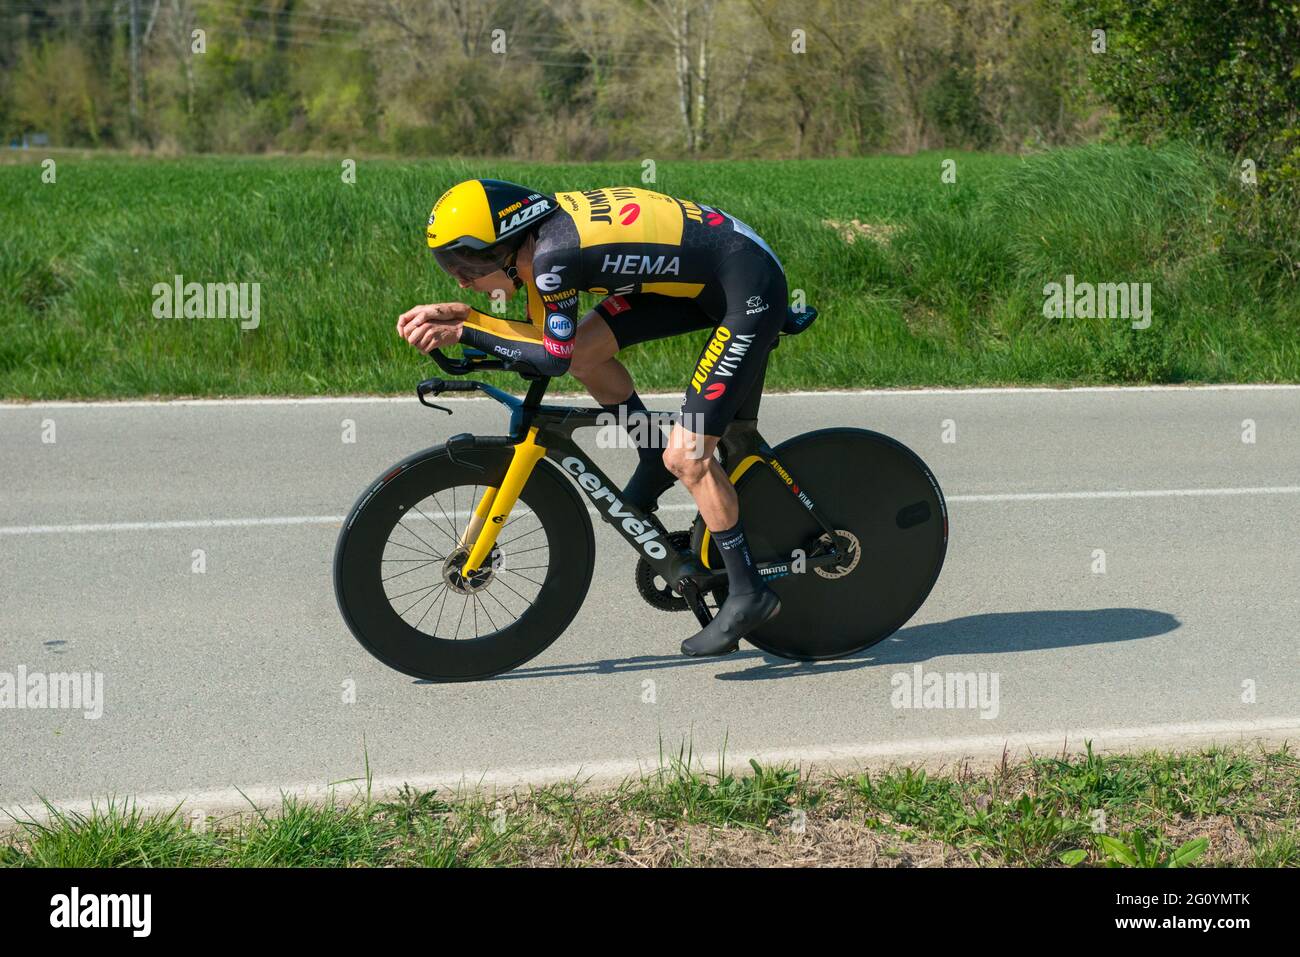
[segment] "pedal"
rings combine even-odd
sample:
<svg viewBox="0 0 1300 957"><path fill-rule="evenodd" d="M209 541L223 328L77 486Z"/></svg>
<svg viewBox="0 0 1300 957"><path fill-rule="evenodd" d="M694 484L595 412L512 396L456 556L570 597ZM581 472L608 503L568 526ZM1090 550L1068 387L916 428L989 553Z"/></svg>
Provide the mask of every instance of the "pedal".
<svg viewBox="0 0 1300 957"><path fill-rule="evenodd" d="M693 612L702 627L707 627L713 619L714 613L708 606L707 602L694 582L689 582L684 590L686 603Z"/></svg>

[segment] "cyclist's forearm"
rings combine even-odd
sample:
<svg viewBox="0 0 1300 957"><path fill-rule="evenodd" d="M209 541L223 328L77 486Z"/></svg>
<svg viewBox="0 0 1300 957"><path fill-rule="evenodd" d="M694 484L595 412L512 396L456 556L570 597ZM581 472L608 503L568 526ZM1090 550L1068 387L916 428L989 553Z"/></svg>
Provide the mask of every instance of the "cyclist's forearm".
<svg viewBox="0 0 1300 957"><path fill-rule="evenodd" d="M464 325L460 340L463 344L509 361L522 361L546 376L560 376L568 370L569 358L555 355L548 351L538 330L530 324L501 320L472 310Z"/></svg>

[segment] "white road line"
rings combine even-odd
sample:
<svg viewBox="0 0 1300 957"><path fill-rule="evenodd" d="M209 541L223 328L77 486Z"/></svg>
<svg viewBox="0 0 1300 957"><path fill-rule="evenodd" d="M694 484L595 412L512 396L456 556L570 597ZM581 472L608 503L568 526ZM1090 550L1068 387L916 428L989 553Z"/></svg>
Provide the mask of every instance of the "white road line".
<svg viewBox="0 0 1300 957"><path fill-rule="evenodd" d="M26 535L177 530L211 528L270 526L331 525L340 525L346 516L296 516L140 522L97 523L19 526L0 527L0 535Z"/></svg>
<svg viewBox="0 0 1300 957"><path fill-rule="evenodd" d="M1012 387L894 388L890 389L765 391L764 398L843 396L942 396L1040 394L1060 395L1110 393L1211 392L1235 391L1300 390L1300 384L1232 383L1228 384L1187 384L1165 385L1053 387L1046 386ZM245 405L311 405L377 403L412 403L416 401L412 392L397 396L347 396L207 398L140 400L52 400L26 403L12 400L0 402L0 412L13 411L82 408L117 409L167 407L215 407ZM460 396L444 395L437 398L438 403L490 401L484 396ZM552 392L547 397L554 399L572 399L591 403L590 396L577 392ZM642 393L643 398L681 399L681 391Z"/></svg>
<svg viewBox="0 0 1300 957"><path fill-rule="evenodd" d="M795 764L827 771L900 762L946 764L964 759L997 761L1005 750L1012 758L1027 754L1078 753L1090 741L1095 751L1122 751L1152 748L1184 748L1258 740L1273 742L1300 740L1300 715L1244 721L1222 720L1172 723L1134 727L1061 729L1001 735L920 739L747 751L729 748L725 756L728 767L744 769L751 758L762 764ZM407 785L419 790L433 789L471 792L480 789L505 789L574 780L600 785L653 773L660 766L657 758L614 760L498 770L465 769L440 773L375 777L371 783L371 795L380 799ZM261 808L276 808L286 794L305 800L322 800L332 794L347 799L364 795L367 782L356 779L333 783L267 784L137 796L131 800L141 813L168 812L181 806L210 815L250 809L250 801ZM14 820L45 820L49 815L42 806L0 808L0 829L12 827ZM715 774L722 762L718 753L696 753L694 767ZM91 813L91 800L55 800L50 803L64 812Z"/></svg>
<svg viewBox="0 0 1300 957"><path fill-rule="evenodd" d="M105 523L90 523L54 525L0 526L0 535L29 535L176 530L239 527L323 525L341 525L346 515L327 516L298 516ZM947 502L974 503L1123 499L1300 494L1300 486L1269 486L1261 487L1145 490L1108 490L1064 492L1008 493L953 495L944 497ZM658 512L695 511L695 505L690 503L662 505ZM595 509L588 507L589 516L600 516ZM462 518L469 513L463 511L456 514Z"/></svg>
<svg viewBox="0 0 1300 957"><path fill-rule="evenodd" d="M321 516L297 516L144 522L92 523L57 525L41 525L0 527L0 535L28 535L180 530L193 529L268 526L339 525L346 519L345 515ZM661 506L660 512L694 511L695 506L690 503ZM459 518L470 514L465 510L448 513ZM588 514L598 516L598 512L589 507Z"/></svg>
<svg viewBox="0 0 1300 957"><path fill-rule="evenodd" d="M1270 486L1265 487L1141 490L1108 490L1064 492L974 494L946 496L947 502L998 502L1115 499L1178 497L1205 497L1251 495L1300 494L1300 486Z"/></svg>

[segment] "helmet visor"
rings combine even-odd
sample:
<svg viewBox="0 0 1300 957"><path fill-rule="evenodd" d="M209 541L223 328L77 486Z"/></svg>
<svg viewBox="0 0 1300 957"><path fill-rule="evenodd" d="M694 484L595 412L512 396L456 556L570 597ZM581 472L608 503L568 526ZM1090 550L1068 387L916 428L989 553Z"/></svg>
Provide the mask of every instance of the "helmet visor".
<svg viewBox="0 0 1300 957"><path fill-rule="evenodd" d="M511 255L511 250L494 249L484 250L475 250L461 247L456 249L443 249L433 250L434 257L442 269L458 280L471 281L481 278L504 268Z"/></svg>

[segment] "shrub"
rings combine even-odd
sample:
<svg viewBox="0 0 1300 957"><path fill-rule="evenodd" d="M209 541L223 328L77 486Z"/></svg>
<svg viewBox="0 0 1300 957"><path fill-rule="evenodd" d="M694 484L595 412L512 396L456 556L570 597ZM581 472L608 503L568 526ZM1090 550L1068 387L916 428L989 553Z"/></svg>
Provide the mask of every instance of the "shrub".
<svg viewBox="0 0 1300 957"><path fill-rule="evenodd" d="M1233 156L1241 170L1240 181L1221 190L1218 203L1229 215L1219 241L1228 254L1256 261L1266 271L1281 270L1292 279L1300 275L1300 7L1291 0L1241 0L1229 4L1216 0L1064 0L1065 13L1084 30L1105 30L1106 49L1089 57L1090 78L1117 110L1121 131L1137 139L1186 139Z"/></svg>

